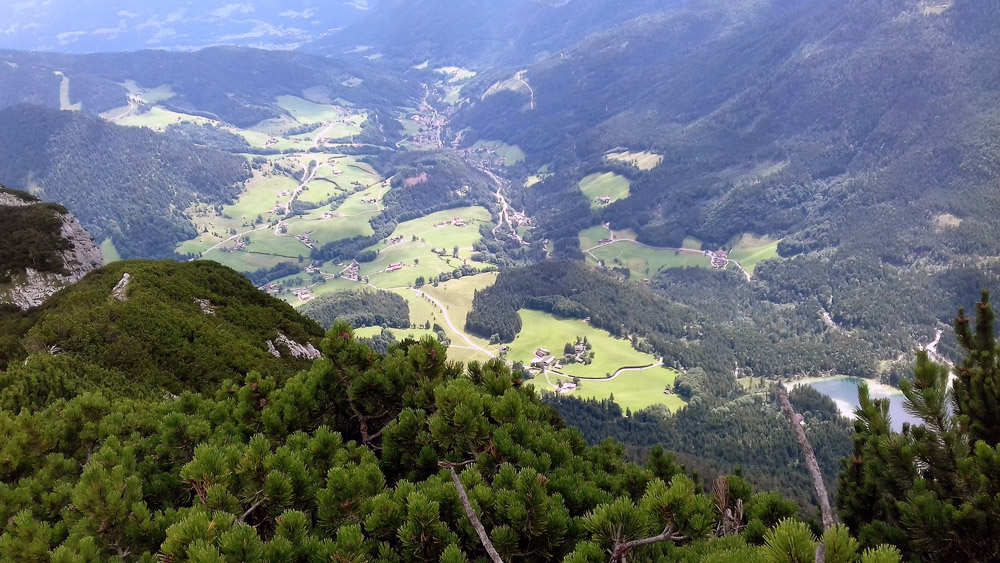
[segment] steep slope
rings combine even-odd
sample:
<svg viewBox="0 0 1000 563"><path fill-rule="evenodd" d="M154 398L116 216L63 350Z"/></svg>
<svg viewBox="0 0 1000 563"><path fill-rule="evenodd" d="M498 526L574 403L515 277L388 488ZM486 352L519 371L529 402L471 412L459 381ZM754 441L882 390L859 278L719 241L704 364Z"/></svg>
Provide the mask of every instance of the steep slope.
<svg viewBox="0 0 1000 563"><path fill-rule="evenodd" d="M43 203L26 193L0 187L0 248L0 305L10 304L22 309L38 306L47 297L60 289L77 281L90 271L103 265L104 261L100 250L77 219L61 206Z"/></svg>
<svg viewBox="0 0 1000 563"><path fill-rule="evenodd" d="M999 249L976 231L994 229L986 220L994 206L985 190L996 169L994 134L998 94L997 43L968 32L961 0L941 15L915 0L848 4L824 1L806 3L783 1L762 5L738 25L730 26L720 10L663 12L590 37L562 56L537 64L524 75L533 88L533 110L526 90L501 90L471 104L457 117L454 129L473 128L473 138L499 139L524 147L535 166L552 162L561 173L538 192L558 190L573 198L584 167L573 168L580 160L592 167L605 166L604 153L617 149L648 150L665 156L661 164L648 173L628 169L632 197L613 204L593 217L636 230L643 242L677 247L685 233L720 246L744 231L781 236L798 233L782 247L786 254L830 245L830 241L852 238L858 224L874 218L863 210L886 203L906 217L891 218L893 228L906 228L905 221L925 222L923 214L952 213L966 220L959 229L937 241L960 251L962 245L994 253ZM570 235L552 220L549 235ZM478 91L485 96L490 85L483 82ZM895 249L885 255L908 254ZM809 226L822 232L804 233Z"/></svg>
<svg viewBox="0 0 1000 563"><path fill-rule="evenodd" d="M545 179L526 190L511 190L514 202L534 215L536 227L529 240L552 240L554 254L600 262L599 257L582 253L580 231L605 222L622 237L657 247L676 248L693 239L707 250L731 249L745 233L769 237L779 255L759 263L752 277L654 267L642 273L660 293L696 308L720 328L705 332L709 340L726 333L737 335L720 341L714 358L736 357L713 368L770 377L803 373L788 358L824 355L822 372L897 379L906 375L907 358L942 334L940 349L953 358L958 346L946 328L959 304L970 302L996 276L1000 255L995 179L1000 173L997 111L1000 100L997 33L1000 10L974 1L958 0L946 9L915 1L843 2L765 2L732 26L713 8L645 17L592 36L561 56L536 64L523 75L533 88L534 110L528 90L493 88L496 77L484 77L451 125L469 140L495 139L518 145L529 155L519 174L527 176L547 164ZM598 206L579 187L588 174L615 172L629 181L628 197ZM627 151L647 151L663 157L649 170L607 157ZM607 258L607 266L621 268L629 258Z"/></svg>
<svg viewBox="0 0 1000 563"><path fill-rule="evenodd" d="M47 199L63 202L83 223L97 240L112 239L124 257L170 257L177 243L198 234L183 213L194 201L222 203L231 201L242 189L242 183L251 175L248 163L240 157L160 136L147 129L118 127L79 113L55 111L35 106L17 106L0 110L0 178L9 186L38 194Z"/></svg>
<svg viewBox="0 0 1000 563"><path fill-rule="evenodd" d="M277 377L289 376L319 356L314 347L324 332L317 324L295 312L289 305L260 292L237 272L212 262L186 263L123 260L94 271L75 284L54 295L28 316L28 322L0 322L0 340L8 344L0 365L9 365L0 387L23 394L28 404L74 394L101 386L129 396L161 396L166 392L178 394L188 390L211 390L226 379L241 378L251 371L262 371ZM56 383L34 390L25 378L32 374L58 374Z"/></svg>

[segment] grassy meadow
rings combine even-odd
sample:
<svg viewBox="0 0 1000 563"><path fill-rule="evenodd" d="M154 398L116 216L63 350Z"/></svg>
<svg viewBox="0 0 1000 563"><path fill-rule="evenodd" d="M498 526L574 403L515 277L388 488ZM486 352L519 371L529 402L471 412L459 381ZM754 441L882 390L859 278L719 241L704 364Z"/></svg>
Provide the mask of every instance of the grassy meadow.
<svg viewBox="0 0 1000 563"><path fill-rule="evenodd" d="M704 255L696 252L688 252L648 247L628 240L621 240L614 243L591 250L589 254L598 260L603 261L607 267L622 266L627 267L631 272L633 278L650 278L662 269L681 267L696 267L711 268L710 259Z"/></svg>
<svg viewBox="0 0 1000 563"><path fill-rule="evenodd" d="M536 387L551 390L558 381L579 377L583 379L581 389L574 395L583 398L608 398L613 394L615 399L620 405L636 410L655 404L666 404L672 411L684 404L679 397L663 394L664 389L672 384L678 372L659 366L644 370L624 372L611 381L587 381L586 378L604 378L622 368L648 366L657 363L656 357L635 350L627 339L614 338L608 333L578 319L561 319L544 312L523 309L519 311L522 321L522 330L510 345L508 360L529 363L538 348L545 348L560 356L566 342L575 342L578 337L586 337L595 353L594 361L591 365L572 364L562 367L559 374L538 375L532 382Z"/></svg>
<svg viewBox="0 0 1000 563"><path fill-rule="evenodd" d="M777 246L780 241L766 237L756 237L752 235L743 235L733 246L729 253L729 257L739 262L749 273L753 274L758 263L764 260L778 258Z"/></svg>
<svg viewBox="0 0 1000 563"><path fill-rule="evenodd" d="M604 196L609 196L611 202L626 198L629 196L630 183L626 178L614 173L608 172L606 173L594 173L582 179L579 183L579 187L583 194L591 201L591 207L595 209L604 206L598 199Z"/></svg>
<svg viewBox="0 0 1000 563"><path fill-rule="evenodd" d="M659 154L644 151L642 152L614 152L606 154L605 157L609 160L624 162L635 166L643 171L647 171L651 170L660 164L664 157Z"/></svg>

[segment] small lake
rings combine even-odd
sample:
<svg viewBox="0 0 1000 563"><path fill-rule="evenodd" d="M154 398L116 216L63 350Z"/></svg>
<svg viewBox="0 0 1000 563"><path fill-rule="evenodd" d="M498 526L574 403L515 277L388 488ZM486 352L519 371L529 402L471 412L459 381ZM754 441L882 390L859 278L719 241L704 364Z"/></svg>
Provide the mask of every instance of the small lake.
<svg viewBox="0 0 1000 563"><path fill-rule="evenodd" d="M858 378L846 377L832 377L819 380L812 380L808 382L810 386L833 399L843 414L849 418L853 418L854 409L858 407L858 386L863 380ZM894 430L900 431L903 422L918 423L917 419L903 409L903 402L905 398L899 390L889 390L868 385L871 398L888 398L890 402L889 413L891 425Z"/></svg>

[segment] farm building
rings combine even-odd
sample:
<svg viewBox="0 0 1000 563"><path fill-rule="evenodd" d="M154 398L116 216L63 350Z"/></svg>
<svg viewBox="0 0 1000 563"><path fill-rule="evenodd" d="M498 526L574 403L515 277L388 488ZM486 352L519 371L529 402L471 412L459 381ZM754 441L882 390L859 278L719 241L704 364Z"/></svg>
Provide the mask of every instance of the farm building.
<svg viewBox="0 0 1000 563"><path fill-rule="evenodd" d="M563 394L568 393L577 389L577 384L570 382L560 382L556 388L556 393Z"/></svg>

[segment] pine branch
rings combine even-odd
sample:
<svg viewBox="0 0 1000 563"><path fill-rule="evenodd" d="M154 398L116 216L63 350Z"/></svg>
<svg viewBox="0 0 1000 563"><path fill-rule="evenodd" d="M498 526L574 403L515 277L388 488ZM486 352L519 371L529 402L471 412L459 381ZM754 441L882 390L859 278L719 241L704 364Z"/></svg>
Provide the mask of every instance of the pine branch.
<svg viewBox="0 0 1000 563"><path fill-rule="evenodd" d="M473 462L471 461L458 464L445 462L439 462L439 466L448 468L450 472L468 518L472 524L489 556L494 563L503 563L503 561L494 547L486 532L484 527L475 512L470 502L464 486L460 482L457 472L455 471L455 467L466 465Z"/></svg>
<svg viewBox="0 0 1000 563"><path fill-rule="evenodd" d="M652 537L626 542L624 546L628 552L629 551L637 547L665 541L680 541L686 539L683 534L673 532L672 526L668 525L661 534Z"/></svg>
<svg viewBox="0 0 1000 563"><path fill-rule="evenodd" d="M635 548L665 541L681 541L687 539L684 535L673 531L672 524L668 524L664 529L662 533L656 536L625 542L616 541L616 544L611 554L611 563L625 563L627 555ZM616 535L620 535L620 531Z"/></svg>
<svg viewBox="0 0 1000 563"><path fill-rule="evenodd" d="M266 498L264 497L259 500L244 512L236 521L240 523L245 523L246 519L258 508L262 505Z"/></svg>

